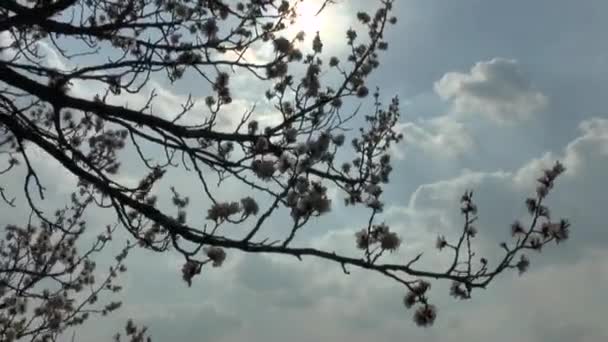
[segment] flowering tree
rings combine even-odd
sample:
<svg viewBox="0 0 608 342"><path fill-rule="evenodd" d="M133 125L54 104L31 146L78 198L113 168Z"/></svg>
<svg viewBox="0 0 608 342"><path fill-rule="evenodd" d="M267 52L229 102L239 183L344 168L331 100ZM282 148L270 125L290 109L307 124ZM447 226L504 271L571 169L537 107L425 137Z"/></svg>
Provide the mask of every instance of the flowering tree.
<svg viewBox="0 0 608 342"><path fill-rule="evenodd" d="M396 128L399 118L399 101L395 98L384 106L378 91L370 91L365 80L380 65L379 54L388 48L383 31L397 20L391 14L392 0L376 0L376 12L359 12L343 38L347 53L337 57L324 54L323 31L306 38L302 32L290 32L304 1L250 0L4 0L0 2L0 145L3 160L2 176L17 175L23 179L24 200L19 202L4 188L0 188L4 206L30 212L28 222L5 222L5 234L0 241L0 340L50 341L94 314L106 314L121 306L117 301L99 305L97 299L101 293L121 290L115 281L130 248L144 248L161 253L171 250L183 256L182 278L189 286L205 267L220 267L231 250L323 259L335 262L347 275L351 266L379 273L405 287L404 306L414 309L414 321L420 326L432 325L437 313L428 296L430 280L451 282L451 295L465 300L477 289L486 287L498 274L511 268L524 272L530 263L523 252L568 238L568 221L552 221L543 201L564 169L560 163L542 173L535 196L525 201L532 219L526 224L517 222L512 225L513 242L501 244L501 260L494 264L474 253L476 209L471 191L462 195L463 230L452 240L439 236L436 247L454 258L447 269L429 270L415 267L422 254L403 264L384 263L384 256L399 249L402 239L379 219L383 208L382 192L392 173L390 147L402 139ZM294 238L319 216L329 214L334 203L328 197L328 186L338 189L348 206L359 206L369 211L369 220L352 239L362 254L348 255L293 244ZM40 207L48 192L31 155L40 152L54 160L78 180L69 203L51 215ZM139 107L128 103L158 79L177 84L182 78L201 84L202 102L189 98L171 113L155 109L157 94L153 92ZM230 79L244 76L266 87L259 90L275 120L264 125L257 117L255 106L226 124L226 113L237 98ZM176 188L163 186L161 180L175 171L191 174L190 187L199 187L209 203L203 225L193 223L189 199ZM127 231L135 243L126 245L105 277L99 278L94 260L118 230ZM292 219L279 238L270 240L262 231L272 215L287 211ZM240 198L229 198L211 190L226 182L245 185L251 192ZM87 210L110 210L114 216L104 228L88 227ZM373 109L362 117L347 102L372 97ZM132 341L144 340L145 330L128 321L125 334ZM134 184L124 167L133 166L146 172ZM156 194L170 194L174 209L159 206ZM98 237L89 245L81 241L86 231ZM349 122L363 126L356 134L347 132ZM49 63L50 54L71 64ZM321 12L331 1L315 2ZM237 224L239 230L224 229Z"/></svg>

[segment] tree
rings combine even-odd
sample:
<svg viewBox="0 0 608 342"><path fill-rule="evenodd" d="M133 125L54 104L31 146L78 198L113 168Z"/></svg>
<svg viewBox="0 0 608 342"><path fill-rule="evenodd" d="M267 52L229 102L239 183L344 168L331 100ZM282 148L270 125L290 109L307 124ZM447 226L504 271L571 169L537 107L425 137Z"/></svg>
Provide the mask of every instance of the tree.
<svg viewBox="0 0 608 342"><path fill-rule="evenodd" d="M398 131L399 101L395 97L385 106L378 91L370 91L365 81L380 64L380 54L389 47L383 36L387 26L398 21L391 14L393 0L377 0L376 12L359 12L345 36L346 55L339 58L324 53L323 31L307 37L301 32L289 32L304 1L252 0L8 0L0 1L0 148L5 165L1 174L23 177L23 202L4 188L0 189L5 205L30 212L27 222L13 222L5 226L6 234L0 242L0 338L4 341L24 340L51 341L92 315L110 313L121 305L115 301L101 306L97 301L102 292L118 292L117 273L127 270L123 262L131 248L143 248L162 253L172 250L183 256L182 278L189 286L205 267L220 267L230 251L319 258L338 263L346 275L352 266L379 273L405 287L404 306L414 309L414 321L421 326L433 325L437 312L428 295L431 280L451 282L451 295L461 299L470 298L475 289L486 288L499 274L512 268L524 272L530 264L524 250L539 250L551 241L560 242L568 237L568 220L552 220L543 201L564 169L559 162L541 174L535 196L525 200L531 219L527 225L515 221L512 226L513 242L501 244L501 259L494 264L475 254L473 243L476 233L477 208L469 191L462 196L463 229L453 240L438 236L436 248L452 255L451 266L442 270L428 270L415 267L422 254L403 264L384 263L386 254L397 251L403 241L381 218L383 206L382 194L392 172L390 148L403 138ZM347 206L357 206L369 211L369 219L352 239L362 254L351 256L294 244L295 237L309 224L339 204L330 202L328 191L329 186L339 189ZM31 156L38 151L59 163L65 171L78 179L69 203L50 214L41 204L48 193ZM158 93L152 92L139 107L128 103L135 96L147 96L143 91L159 80L178 85L183 78L199 84L198 99L188 98L172 113L156 108ZM230 81L236 77L247 77L273 115L274 121L263 123L252 106L236 120L226 120L226 113L238 98ZM207 199L206 224L193 224L202 208L189 208L190 200L176 188L162 183L163 176L182 171ZM105 277L96 282L96 257L119 231L127 232L135 243L126 245ZM288 213L291 220L280 238L268 238L262 230L271 217ZM219 185L232 182L248 188L251 193L235 199L214 191ZM114 213L105 228L89 227L86 212L95 210ZM145 330L128 321L125 334L133 341L144 339ZM363 116L355 105L371 95L374 108ZM171 195L174 212L157 204L159 194ZM90 247L83 242L84 234L91 231L98 235ZM130 171L146 171L134 184ZM333 3L327 0L316 3L320 12ZM364 123L359 131L348 131L349 124ZM70 64L49 63L51 55Z"/></svg>

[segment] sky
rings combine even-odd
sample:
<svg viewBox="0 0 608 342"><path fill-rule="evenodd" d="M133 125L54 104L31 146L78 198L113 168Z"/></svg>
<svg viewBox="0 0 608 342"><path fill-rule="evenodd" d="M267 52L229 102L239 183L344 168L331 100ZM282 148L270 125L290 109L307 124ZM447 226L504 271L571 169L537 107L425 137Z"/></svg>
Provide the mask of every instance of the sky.
<svg viewBox="0 0 608 342"><path fill-rule="evenodd" d="M531 193L540 170L559 159L567 168L548 201L554 214L572 221L572 237L563 245L553 246L533 257L530 271L519 277L516 272L501 275L487 290L477 291L472 300L462 301L449 297L446 284L434 283L431 294L440 313L432 328L417 328L401 301L405 290L382 277L356 270L346 277L338 265L312 259L297 260L230 253L224 267L205 270L189 289L180 278L181 260L174 255L159 255L136 250L128 260L129 272L122 278L124 306L116 315L87 323L82 329L88 341L105 341L130 318L148 326L154 341L266 342L345 341L443 341L592 342L608 340L608 326L604 323L608 305L608 229L605 222L605 196L608 171L608 113L605 102L608 87L607 2L602 0L458 0L396 0L394 11L399 20L386 34L391 48L381 57L382 65L368 84L380 86L384 101L397 94L402 102L402 117L399 127L405 140L393 149L395 171L386 193L385 218L404 239L399 258L425 250L424 264L433 267L443 263L434 250L436 235L456 235L462 224L458 211L460 194L466 189L474 189L480 213L478 246L490 256L499 254L498 243L509 238L509 224L515 219L525 217L524 199ZM364 223L357 213L337 205L329 216L314 223L297 243L355 254L353 235ZM340 0L338 7L328 10L333 19L318 19L330 42L347 28L349 15L372 2ZM159 109L172 108L195 86L189 79L170 88L157 79ZM258 97L245 82L243 102L236 102L234 111L249 104L248 99ZM62 197L72 181L68 177L49 190ZM42 157L36 162L47 166L49 180L62 172ZM234 184L221 189L226 198L244 191ZM175 174L176 187L188 192L188 184ZM281 230L280 220L273 220L268 230Z"/></svg>

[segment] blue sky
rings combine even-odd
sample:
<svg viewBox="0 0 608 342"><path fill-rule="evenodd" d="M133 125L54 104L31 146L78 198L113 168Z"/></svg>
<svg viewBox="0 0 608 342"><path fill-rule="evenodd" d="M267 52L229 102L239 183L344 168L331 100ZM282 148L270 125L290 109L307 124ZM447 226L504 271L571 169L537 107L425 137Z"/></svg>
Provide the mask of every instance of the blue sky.
<svg viewBox="0 0 608 342"><path fill-rule="evenodd" d="M509 237L509 223L525 214L524 202L540 169L558 159L568 168L549 201L555 213L571 219L573 225L571 241L533 256L531 270L522 277L506 273L489 288L465 303L449 297L445 285L434 284L432 294L441 314L432 329L417 328L401 303L403 289L384 278L358 271L346 277L336 265L309 259L302 261L230 253L224 267L208 270L188 289L180 278L181 260L172 255L157 255L137 250L129 260L129 271L124 278L123 308L118 314L84 326L89 341L103 341L129 317L148 325L156 341L316 341L355 341L384 340L533 342L572 341L594 342L608 340L608 329L604 318L608 311L608 251L604 248L608 240L605 213L606 176L608 172L608 114L605 101L608 88L607 1L523 0L506 1L490 0L395 0L395 12L400 21L388 31L389 52L382 57L382 65L369 84L380 86L386 103L395 93L401 99L404 142L394 148L395 168L387 195L385 218L405 238L400 257L428 250L424 264L433 267L443 263L433 250L436 234L454 235L462 224L458 212L458 196L467 188L475 189L480 212L480 249L490 256L498 254L497 244ZM355 254L352 235L363 224L361 215L342 207L338 196L333 212L314 224L297 242ZM339 18L324 24L342 33L348 16L369 2L340 0L341 5L328 13ZM170 107L196 85L186 82L162 89L160 109ZM220 190L225 197L240 196L240 186L228 184ZM170 177L187 194L189 184L177 174ZM276 218L267 229L279 232L281 220ZM233 108L249 104L249 94ZM253 89L244 80L243 89ZM61 196L61 185L53 189Z"/></svg>

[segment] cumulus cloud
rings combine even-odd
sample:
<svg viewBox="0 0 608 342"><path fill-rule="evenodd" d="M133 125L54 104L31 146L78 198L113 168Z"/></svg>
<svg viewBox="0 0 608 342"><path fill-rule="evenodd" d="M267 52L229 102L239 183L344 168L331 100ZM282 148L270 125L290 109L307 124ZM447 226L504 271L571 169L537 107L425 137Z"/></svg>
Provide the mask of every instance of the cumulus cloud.
<svg viewBox="0 0 608 342"><path fill-rule="evenodd" d="M483 115L497 122L513 122L528 119L535 113L541 110L546 106L548 101L546 96L535 88L527 76L520 68L517 61L503 58L495 58L488 61L482 61L475 64L468 73L456 72L447 72L434 86L435 91L443 100L451 102L453 110L458 113L467 113Z"/></svg>
<svg viewBox="0 0 608 342"><path fill-rule="evenodd" d="M533 160L518 170L514 177L516 185L520 188L529 187L534 181L534 173L535 171L548 166L557 159L561 160L568 167L565 176L575 178L583 177L585 172L593 172L595 168L603 169L602 162L608 160L608 120L601 118L591 118L580 122L579 127L580 135L568 144L561 155L549 152L539 158Z"/></svg>
<svg viewBox="0 0 608 342"><path fill-rule="evenodd" d="M394 148L395 155L399 158L404 158L410 148L418 149L426 155L436 158L449 159L460 158L474 151L477 138L483 135L481 128L474 132L465 125L470 122L472 115L481 115L496 123L513 123L529 119L536 113L544 109L548 102L547 97L536 89L515 60L497 58L487 61L482 61L475 64L468 73L448 72L434 84L434 90L449 107L447 114L429 119L401 123L398 128L404 135L405 144ZM483 130L489 129L482 122Z"/></svg>
<svg viewBox="0 0 608 342"><path fill-rule="evenodd" d="M558 181L553 194L548 200L555 218L568 217L577 228L569 245L568 251L578 255L586 246L608 242L608 236L601 227L604 221L602 209L593 204L601 202L605 192L598 182L604 177L608 168L608 119L593 118L584 121L579 125L580 135L565 146L562 151L551 151L538 158L531 160L513 171L476 172L466 171L455 177L419 186L410 198L408 205L400 208L396 207L389 209L390 215L396 215L401 222L415 222L417 226L438 234L449 234L460 228L457 198L467 189L474 189L480 212L479 226L483 228L482 236L486 235L489 243L496 244L499 240L508 238L508 226L512 220L525 217L523 199L534 192L535 184L541 170L552 165L556 160L560 160L567 167L567 171Z"/></svg>
<svg viewBox="0 0 608 342"><path fill-rule="evenodd" d="M603 297L604 290L608 283L607 271L608 265L608 253L601 250L591 250L586 252L584 258L575 262L558 263L553 265L536 269L523 277L513 276L500 285L490 289L488 295L493 298L486 297L476 305L463 305L446 313L446 318L453 320L454 328L441 341L520 341L524 342L569 341L605 341L608 337L608 330L603 322L605 305L599 298ZM501 298L510 298L506 302Z"/></svg>
<svg viewBox="0 0 608 342"><path fill-rule="evenodd" d="M11 47L14 41L13 37L11 36L9 32L5 31L1 32L0 33L0 60L6 59L10 60L14 55L15 52L13 48Z"/></svg>
<svg viewBox="0 0 608 342"><path fill-rule="evenodd" d="M563 215L571 219L574 225L573 237L564 247L547 249L543 254L532 259L534 266L522 279L513 272L495 284L485 293L478 293L479 300L453 305L445 294L443 286L434 287L433 298L442 303L442 313L433 332L423 334L427 341L483 341L487 340L536 342L577 340L586 341L606 340L608 332L600 322L604 308L597 300L608 283L604 270L608 265L608 255L599 248L608 241L608 235L602 232L604 220L602 210L596 205L605 191L596 182L608 168L608 120L596 118L583 121L580 125L580 134L560 151L551 152L538 159L532 160L513 171L473 172L468 170L453 178L422 185L412 195L406 207L387 209L387 219L393 228L401 232L406 248L431 250L433 238L437 234L451 234L462 228L458 207L459 196L466 189L475 188L480 212L480 255L491 253L490 257L500 254L497 245L502 239L508 239L509 221L525 213L523 201L526 195L535 191L532 185L542 167L551 165L556 159L562 160L570 169L559 181L554 193L548 200L557 217ZM396 300L394 289L366 292L378 285L375 281L356 278L356 286L346 284L343 291L354 293L358 303L364 302L369 307L365 315L352 315L340 318L358 326L370 326L377 330L381 326L385 336L413 334L403 321L405 313L396 306L388 305L371 313L371 309ZM341 240L348 241L355 229L328 232L322 240L324 246L335 245ZM425 254L421 265L435 268L442 265L442 259L431 252ZM524 177L529 181L525 189L520 182ZM348 308L356 312L355 308L339 302ZM526 313L520 313L525 306Z"/></svg>
<svg viewBox="0 0 608 342"><path fill-rule="evenodd" d="M434 329L420 330L409 324L409 315L400 304L400 289L370 274L353 270L351 277L342 274L339 266L313 260L280 262L265 258L237 258L231 253L226 267L203 274L193 288L187 289L179 278L180 258L165 268L166 254L129 261L132 266L129 273L133 281L126 294L126 304L133 303L132 318L142 317L163 340L276 341L288 339L293 342L323 339L343 341L396 340L405 338L428 341L494 341L498 342L599 341L608 339L608 334L602 321L604 308L601 299L608 284L608 253L589 250L586 239L602 245L608 242L602 205L605 191L601 185L608 169L608 120L596 118L584 121L579 125L580 135L560 151L549 152L513 171L466 171L452 178L421 185L404 208L387 209L387 218L404 238L404 254L410 250L433 249L434 236L461 228L457 200L464 189L475 188L481 215L480 237L491 235L488 241L494 244L507 235L509 221L524 211L521 196L530 190L540 168L558 159L563 160L568 169L551 200L559 204L557 213L571 218L576 228L571 241L559 251L582 249L583 257L571 262L551 259L552 267L539 267L536 263L547 256L532 259L535 267L522 279L503 278L479 299L464 303L437 299L441 312ZM450 72L435 84L435 91L457 112L483 115L497 122L512 122L528 118L546 106L548 98L533 86L514 60L494 59L477 63L468 73ZM406 146L413 146L428 155L456 156L475 147L475 140L454 115L402 125ZM354 227L330 232L314 243L324 248L352 251ZM158 110L169 113L175 111L186 97L158 88ZM430 251L423 261L423 265L434 266ZM145 98L127 100L131 106L140 105ZM359 225L350 216L343 225ZM90 330L98 331L97 322L90 322ZM433 294L439 294L441 287L433 286ZM145 315L167 311L168 315ZM238 114L248 106L239 106ZM90 339L104 342L108 338Z"/></svg>
<svg viewBox="0 0 608 342"><path fill-rule="evenodd" d="M448 117L444 116L427 120L417 122L419 123L409 122L402 123L396 128L403 134L404 138L403 144L394 148L395 155L399 158L404 158L409 147L420 149L421 151L430 155L445 158L457 158L470 151L475 147L475 142L473 137L463 124L455 121Z"/></svg>
<svg viewBox="0 0 608 342"><path fill-rule="evenodd" d="M169 315L148 316L143 319L161 339L177 335L179 340L210 339L225 341L249 340L254 341L273 341L288 338L296 342L317 339L360 341L367 340L381 330L385 339L417 335L431 341L487 340L497 331L502 331L501 338L507 341L508 337L531 342L552 340L552 328L545 328L556 318L550 315L557 307L573 309L571 316L583 312L588 302L557 301L552 306L539 304L536 313L541 319L532 321L525 332L512 333L508 324L517 324L516 313L520 306L496 300L496 306L476 308L464 313L450 308L449 301L443 301L446 315L439 318L437 330L421 331L406 322L410 315L400 304L400 289L374 276L354 270L351 276L345 277L338 266L307 259L305 266L295 266L296 260L283 263L263 258L237 258L232 267L205 274L199 286L185 291L178 274L179 263L163 270L150 260L137 262L134 271L146 263L154 266L154 270L140 270L141 278L150 285L132 283L126 298L131 308L141 308L132 315L136 319L142 310L148 313L169 311ZM403 253L432 249L436 234L446 234L461 227L458 211L458 198L465 189L476 188L482 217L480 225L481 235L490 235L487 241L494 243L492 251L496 251L496 236L506 236L509 222L523 211L521 194L531 189L523 184L534 179L540 167L558 158L563 160L574 177L565 177L571 188L582 189L580 195L575 195L561 207L568 207L583 195L601 198L601 190L592 184L606 168L608 151L608 120L597 118L580 123L580 134L561 153L550 153L511 172L504 171L480 172L466 171L454 178L422 185L412 195L406 208L388 210L388 219L404 239ZM446 116L402 126L408 144L416 144L427 154L457 155L474 147L474 141L463 125ZM533 268L528 282L523 285L509 283L507 287L508 298L523 300L518 291L534 291L564 279L557 271ZM354 250L353 228L327 234L315 243L327 248ZM573 319L573 323L562 331L586 331L582 336L590 341L604 336L605 331L598 330L596 322L582 323ZM577 226L599 227L599 215L583 207L574 221ZM166 103L165 109L175 108L183 98L169 92L159 92L159 99ZM430 253L421 261L420 266L435 268L443 264ZM572 266L569 273L585 277L585 263L581 262ZM484 330L466 320L472 317L481 321ZM559 296L564 289L546 293L548 297ZM596 240L608 241L606 235L595 235ZM443 335L448 331L464 331L458 334ZM509 323L501 327L496 322ZM262 329L268 325L274 329ZM310 326L317 328L311 333Z"/></svg>
<svg viewBox="0 0 608 342"><path fill-rule="evenodd" d="M411 196L406 206L387 208L385 220L405 241L397 257L400 262L422 250L427 252L419 264L423 268L435 269L444 265L445 257L432 251L435 237L439 234L452 235L459 232L462 226L458 200L465 190L474 189L480 212L478 245L480 253L491 260L501 254L497 244L509 238L509 225L513 220L527 215L523 200L534 191L533 184L542 168L550 165L556 160L562 160L569 169L559 181L554 193L549 199L555 215L571 218L575 230L571 241L557 251L563 259L552 259L556 248L548 249L545 254L532 259L535 266L530 273L530 279L520 286L517 279L499 286L515 298L519 290L513 289L549 286L562 276L556 271L565 264L576 274L584 272L589 255L589 235L598 242L608 242L608 235L598 233L603 221L597 207L577 206L581 198L588 198L594 203L604 192L595 185L599 173L608 170L608 120L595 118L580 123L580 134L561 150L546 154L541 158L529 161L513 171L477 171L465 170L455 177L421 185ZM405 313L398 305L379 308L380 304L398 300L398 290L354 269L352 276L345 278L335 267L319 265L296 267L274 262L254 263L249 261L244 264L240 282L260 295L268 291L282 297L286 292L303 303L306 296L317 298L299 309L308 312L332 312L343 315L339 319L363 325L381 321L389 326L395 321L402 322ZM358 226L329 231L312 242L319 248L332 248L341 253L355 254L353 235ZM434 297L446 303L448 311L444 324L470 329L455 341L466 335L477 339L484 335L467 324L464 314L451 310L449 298ZM541 341L552 332L543 326L538 329L528 329L521 336L523 341ZM366 306L378 309L360 316L345 313L363 302ZM517 307L515 305L498 313L500 322L507 321ZM334 298L333 304L343 309L326 307L331 297L326 294L339 288L340 298ZM539 314L547 315L556 310L554 306L546 304ZM282 273L273 284L263 285L276 278L263 270ZM297 272L289 282L284 279L283 272ZM480 320L491 313L474 312ZM559 295L562 290L555 289L549 296ZM592 331L588 336L600 336L602 332ZM435 295L443 296L440 285ZM604 261L608 260L605 254L597 254ZM568 208L580 208L578 212L565 210ZM495 323L488 322L488 326L498 329ZM379 286L383 287L383 291L372 291ZM318 286L322 277L324 286ZM376 330L380 323L373 323ZM526 187L521 183L525 177ZM491 330L481 329L489 334ZM573 252L577 258L571 258ZM585 308L581 305L576 310ZM484 300L492 300L484 296Z"/></svg>
<svg viewBox="0 0 608 342"><path fill-rule="evenodd" d="M530 272L520 279L514 274L502 278L485 293L479 292L474 301L455 303L449 299L445 287L434 283L432 297L442 310L436 325L432 330L421 330L408 323L410 315L400 304L401 288L375 275L352 268L350 276L345 276L338 265L307 258L302 261L245 255L235 258L223 268L206 273L191 289L185 290L177 274L179 263L162 270L152 257L131 270L142 274L133 278L145 279L145 284L130 284L127 300L135 308L153 298L145 307L145 312L170 311L169 317L147 317L144 321L154 328L160 320L167 319L167 325L160 323L161 330L176 331L185 339L212 338L221 341L276 341L286 339L304 341L319 339L362 341L381 331L381 338L389 340L404 336L431 341L484 341L490 338L500 342L513 340L531 342L554 341L560 336L570 336L570 340L602 341L607 332L594 316L603 309L594 299L608 283L603 271L608 266L608 255L594 251L581 241L591 238L599 242L608 242L608 235L598 232L602 223L600 206L583 206L578 214L571 217L576 230L571 241L558 251L562 258L550 258L551 249L534 258ZM543 163L533 160L514 171L465 171L456 177L422 185L411 196L407 206L387 208L386 220L404 239L403 250L393 256L401 262L414 252L426 251L419 267L435 269L444 264L443 257L433 251L434 239L438 233L447 235L461 228L462 221L458 210L458 199L464 189L475 188L481 215L479 221L481 253L498 253L497 242L507 238L509 221L526 212L522 201L531 188L520 188L517 179L524 177L534 179ZM565 203L556 203L561 208L577 207L574 203L587 196L593 201L601 201L603 190L594 184L601 173L608 170L608 119L589 119L580 124L580 135L564 148L541 158L548 164L558 157L569 167L576 161L576 170L560 179L554 198L563 198ZM331 231L311 242L315 246L348 253L354 252L353 232L359 227L354 226ZM581 287L581 279L593 279L580 302L569 295ZM212 329L203 331L192 320L211 322ZM565 312L564 323L556 326L556 312ZM569 259L567 251L579 249L581 258ZM518 313L524 306L530 314L522 316ZM195 310L193 302L203 307Z"/></svg>

